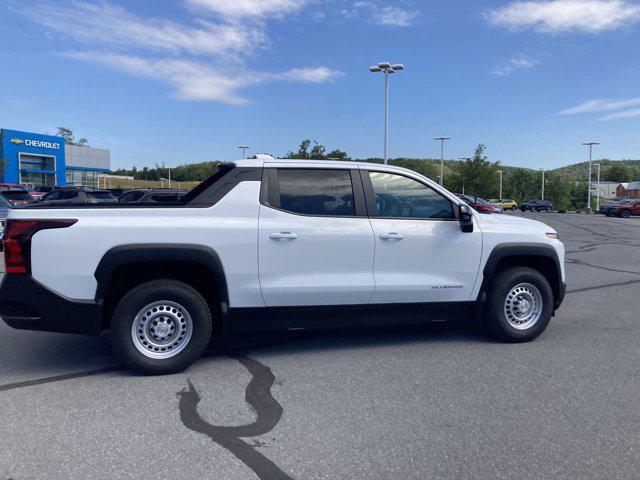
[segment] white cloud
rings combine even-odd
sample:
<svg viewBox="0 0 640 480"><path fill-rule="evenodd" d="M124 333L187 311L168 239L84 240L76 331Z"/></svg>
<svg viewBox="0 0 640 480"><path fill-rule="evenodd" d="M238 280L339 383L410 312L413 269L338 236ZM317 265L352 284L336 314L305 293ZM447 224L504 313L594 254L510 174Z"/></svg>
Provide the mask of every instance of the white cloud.
<svg viewBox="0 0 640 480"><path fill-rule="evenodd" d="M245 54L266 42L266 34L260 28L249 28L237 24L225 23L214 23L198 19L197 26L189 26L164 19L142 18L117 5L102 1L94 4L83 1L73 1L64 6L53 2L27 3L19 7L23 14L33 22L65 37L84 44L131 49L145 49L164 53L202 55L234 55Z"/></svg>
<svg viewBox="0 0 640 480"><path fill-rule="evenodd" d="M532 29L543 33L580 32L596 33L607 30L617 29L636 21L640 20L640 4L627 0L552 0L546 1L537 0L533 1L517 1L487 13L488 20L496 26L503 26L515 31L519 30Z"/></svg>
<svg viewBox="0 0 640 480"><path fill-rule="evenodd" d="M325 67L299 68L277 73L253 72L248 71L220 74L221 70L203 62L176 58L168 58L152 59L131 55L92 51L66 53L66 56L98 64L124 72L137 77L158 80L173 86L175 90L174 98L187 101L213 101L235 105L247 104L249 100L242 96L240 91L244 88L271 81L284 81L304 83L323 83L339 77L342 73Z"/></svg>
<svg viewBox="0 0 640 480"><path fill-rule="evenodd" d="M574 107L560 111L557 115L570 115L596 113L614 112L597 119L601 121L607 121L631 118L640 117L640 108L631 108L640 106L640 97L625 99L597 99L586 101Z"/></svg>
<svg viewBox="0 0 640 480"><path fill-rule="evenodd" d="M350 7L343 9L342 14L349 18L359 18L364 15L369 21L377 25L388 26L406 27L415 24L419 16L419 12L415 10L409 9L396 5L390 5L382 4L378 1L366 0L357 0Z"/></svg>
<svg viewBox="0 0 640 480"><path fill-rule="evenodd" d="M640 108L635 108L637 109L632 109L607 115L598 119L601 121L609 121L623 119L640 117Z"/></svg>
<svg viewBox="0 0 640 480"><path fill-rule="evenodd" d="M605 112L619 110L640 105L640 98L630 98L632 99L616 100L597 99L586 101L579 105L558 112L558 115L569 115L598 112Z"/></svg>
<svg viewBox="0 0 640 480"><path fill-rule="evenodd" d="M509 76L514 72L518 70L530 70L534 68L540 64L540 62L525 55L519 55L509 59L504 63L494 68L492 71L493 74L501 76Z"/></svg>
<svg viewBox="0 0 640 480"><path fill-rule="evenodd" d="M341 76L341 72L322 66L294 68L283 72L255 72L247 64L253 55L268 44L265 21L256 17L289 13L303 6L306 0L187 0L193 7L196 3L220 14L221 20L216 22L197 16L188 23L180 23L173 20L141 17L124 8L104 0L92 3L82 0L74 0L62 3L58 0L42 0L20 3L16 8L28 19L44 28L46 32L55 34L75 42L72 51L65 54L69 58L97 64L138 77L168 84L174 88L173 97L187 101L212 101L233 104L242 104L250 101L241 93L244 88L270 81L317 83L329 82ZM240 17L249 16L249 11L253 11L252 17L243 22Z"/></svg>
<svg viewBox="0 0 640 480"><path fill-rule="evenodd" d="M294 13L302 9L310 1L306 0L185 0L187 5L197 8L213 12L225 18L230 18L251 17L255 18L272 16L275 17L280 17L284 15Z"/></svg>

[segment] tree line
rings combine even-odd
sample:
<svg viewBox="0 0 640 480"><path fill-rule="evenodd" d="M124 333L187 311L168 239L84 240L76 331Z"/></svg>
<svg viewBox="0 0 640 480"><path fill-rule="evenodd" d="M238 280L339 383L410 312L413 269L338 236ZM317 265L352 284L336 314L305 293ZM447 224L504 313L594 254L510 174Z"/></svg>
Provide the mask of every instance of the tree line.
<svg viewBox="0 0 640 480"><path fill-rule="evenodd" d="M498 161L492 162L486 155L486 147L480 143L475 149L472 156L464 160L445 160L444 182L446 189L456 193L465 193L487 199L499 198L499 171L503 172L502 198L513 199L520 203L528 200L540 198L542 193L542 172L530 169L504 166ZM586 206L587 184L584 180L587 176L586 163L582 163L545 172L545 198L552 201L557 210L583 210ZM304 139L296 150L291 150L281 158L293 159L341 160L382 163L382 158L353 159L344 151L337 149L330 150L316 141ZM601 159L601 180L606 181L624 182L636 179L640 180L640 161L633 160L617 162ZM171 179L177 181L203 181L214 172L219 162L192 163L171 168ZM389 160L389 164L411 169L437 182L440 172L440 159L395 158ZM163 164L152 167L113 170L113 174L131 176L139 180L158 180L169 177L169 169Z"/></svg>

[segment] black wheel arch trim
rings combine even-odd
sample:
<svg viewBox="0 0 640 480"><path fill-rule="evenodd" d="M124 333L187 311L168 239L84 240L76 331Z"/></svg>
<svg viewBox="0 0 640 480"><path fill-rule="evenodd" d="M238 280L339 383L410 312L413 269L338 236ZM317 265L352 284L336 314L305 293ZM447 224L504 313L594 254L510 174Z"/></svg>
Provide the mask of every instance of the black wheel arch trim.
<svg viewBox="0 0 640 480"><path fill-rule="evenodd" d="M555 274L551 286L554 293L554 309L557 309L563 301L566 287L562 280L562 271L560 261L555 249L551 245L536 243L507 243L496 245L489 256L483 269L483 280L478 299L480 302L484 299L486 290L495 273L498 264L504 259L511 257L527 256L528 257L544 257L552 260L555 266Z"/></svg>
<svg viewBox="0 0 640 480"><path fill-rule="evenodd" d="M180 262L201 264L211 271L216 281L220 301L225 305L229 305L226 277L222 263L216 251L209 247L199 245L181 244L129 244L114 247L105 253L99 263L94 274L97 284L95 299L96 303L102 303L106 296L113 273L119 268L128 264L151 262Z"/></svg>

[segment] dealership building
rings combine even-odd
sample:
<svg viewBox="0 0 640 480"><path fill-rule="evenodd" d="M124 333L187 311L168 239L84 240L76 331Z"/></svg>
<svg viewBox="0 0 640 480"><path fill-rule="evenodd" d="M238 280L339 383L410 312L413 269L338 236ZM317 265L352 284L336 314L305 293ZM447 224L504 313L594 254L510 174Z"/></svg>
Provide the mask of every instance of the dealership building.
<svg viewBox="0 0 640 480"><path fill-rule="evenodd" d="M110 150L67 144L62 137L4 129L0 129L0 158L4 159L5 167L0 183L25 185L30 187L41 186L72 186L94 188L98 188L98 176L110 170Z"/></svg>

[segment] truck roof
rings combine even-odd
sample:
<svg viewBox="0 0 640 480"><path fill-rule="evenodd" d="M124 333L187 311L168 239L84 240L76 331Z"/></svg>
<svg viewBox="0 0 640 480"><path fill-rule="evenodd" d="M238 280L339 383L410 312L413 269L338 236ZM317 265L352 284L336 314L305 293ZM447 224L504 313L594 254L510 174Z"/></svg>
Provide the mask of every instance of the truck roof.
<svg viewBox="0 0 640 480"><path fill-rule="evenodd" d="M239 167L244 167L251 168L268 166L299 167L332 168L345 168L349 169L353 168L374 169L381 169L387 171L392 171L410 173L415 175L417 173L406 168L376 163L353 161L322 160L300 159L281 159L268 156L261 156L256 159L245 159L228 162Z"/></svg>

